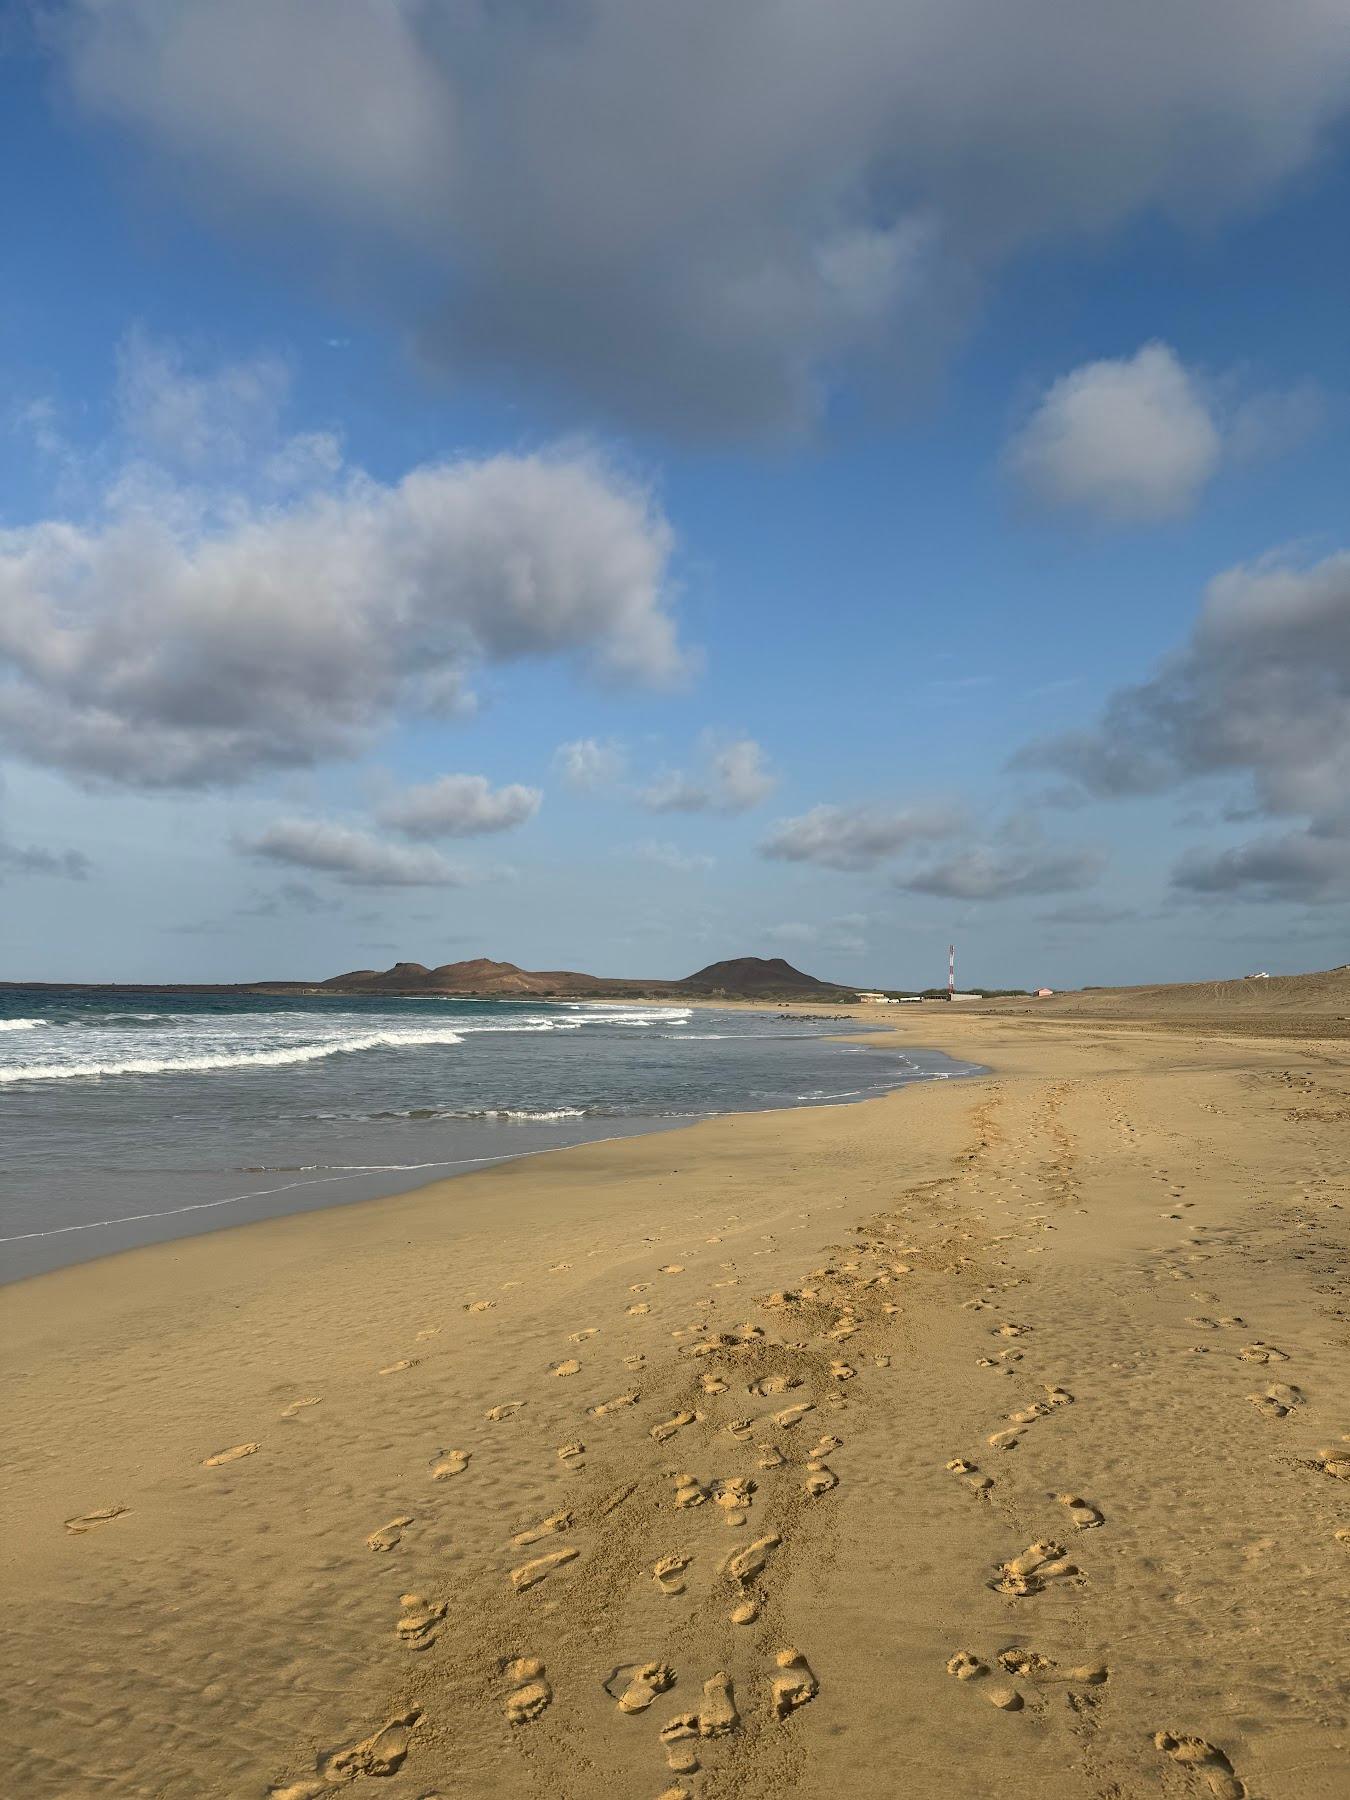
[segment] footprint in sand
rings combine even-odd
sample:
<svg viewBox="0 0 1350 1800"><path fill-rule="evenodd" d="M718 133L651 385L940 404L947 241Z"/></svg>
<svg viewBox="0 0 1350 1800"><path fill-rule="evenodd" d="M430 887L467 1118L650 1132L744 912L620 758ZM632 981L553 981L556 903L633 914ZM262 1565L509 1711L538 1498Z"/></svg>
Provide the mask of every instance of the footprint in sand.
<svg viewBox="0 0 1350 1800"><path fill-rule="evenodd" d="M379 1376L387 1376L408 1369L417 1365L419 1359L413 1358L402 1359L378 1370Z"/></svg>
<svg viewBox="0 0 1350 1800"><path fill-rule="evenodd" d="M1041 1542L1032 1545L1022 1554L999 1566L998 1578L986 1584L993 1590L1016 1597L1025 1597L1042 1592L1047 1582L1082 1575L1075 1565L1065 1559L1063 1546L1052 1542Z"/></svg>
<svg viewBox="0 0 1350 1800"><path fill-rule="evenodd" d="M757 1444L758 1460L758 1467L762 1470L769 1470L784 1466L786 1460L777 1446L768 1442Z"/></svg>
<svg viewBox="0 0 1350 1800"><path fill-rule="evenodd" d="M1315 1451L1313 1465L1323 1473L1335 1479L1350 1480L1350 1434L1341 1440L1345 1448L1338 1446L1322 1446Z"/></svg>
<svg viewBox="0 0 1350 1800"><path fill-rule="evenodd" d="M786 1648L777 1653L775 1661L780 1673L773 1678L771 1694L772 1705L775 1717L780 1721L816 1697L819 1691L819 1684L803 1654L795 1648Z"/></svg>
<svg viewBox="0 0 1350 1800"><path fill-rule="evenodd" d="M1216 1747L1198 1737L1159 1731L1154 1738L1155 1747L1204 1780L1218 1800L1241 1800L1246 1792L1244 1784L1237 1778L1226 1755Z"/></svg>
<svg viewBox="0 0 1350 1800"><path fill-rule="evenodd" d="M724 1563L724 1571L732 1582L744 1588L757 1579L766 1567L772 1554L781 1543L781 1537L776 1534L767 1534L733 1555Z"/></svg>
<svg viewBox="0 0 1350 1800"><path fill-rule="evenodd" d="M1289 1360L1288 1354L1273 1346L1259 1341L1242 1347L1237 1353L1241 1360L1264 1365L1274 1362L1281 1362Z"/></svg>
<svg viewBox="0 0 1350 1800"><path fill-rule="evenodd" d="M645 1302L639 1302L631 1305L627 1308L627 1313L632 1316L642 1316L651 1313L651 1308L649 1304Z"/></svg>
<svg viewBox="0 0 1350 1800"><path fill-rule="evenodd" d="M661 1266L658 1272L668 1275L678 1274L684 1272L684 1265L671 1264Z"/></svg>
<svg viewBox="0 0 1350 1800"><path fill-rule="evenodd" d="M66 1531L73 1535L81 1535L101 1525L127 1513L130 1509L122 1505L116 1505L98 1510L63 1521Z"/></svg>
<svg viewBox="0 0 1350 1800"><path fill-rule="evenodd" d="M1291 1385L1276 1383L1260 1393L1248 1394L1247 1399L1267 1417L1282 1418L1286 1416L1302 1403L1304 1397L1301 1390Z"/></svg>
<svg viewBox="0 0 1350 1800"><path fill-rule="evenodd" d="M699 1759L691 1741L700 1736L700 1715L695 1711L673 1716L659 1732L660 1743L666 1748L668 1766L676 1773L693 1773L699 1769Z"/></svg>
<svg viewBox="0 0 1350 1800"><path fill-rule="evenodd" d="M1070 1518L1076 1529L1083 1530L1100 1527L1104 1522L1104 1513L1081 1497L1069 1494L1056 1494L1054 1499L1068 1510Z"/></svg>
<svg viewBox="0 0 1350 1800"><path fill-rule="evenodd" d="M669 1418L654 1425L649 1430L649 1436L657 1443L665 1442L677 1432L695 1421L696 1414L689 1411L679 1411Z"/></svg>
<svg viewBox="0 0 1350 1800"><path fill-rule="evenodd" d="M838 1476L821 1460L814 1459L807 1462L807 1473L804 1485L805 1490L809 1498L818 1498L829 1492L838 1485Z"/></svg>
<svg viewBox="0 0 1350 1800"><path fill-rule="evenodd" d="M496 1303L491 1300L479 1300L463 1306L465 1311L471 1313L482 1313L492 1308Z"/></svg>
<svg viewBox="0 0 1350 1800"><path fill-rule="evenodd" d="M584 1467L585 1445L578 1441L558 1447L556 1454L563 1466L570 1470L579 1470Z"/></svg>
<svg viewBox="0 0 1350 1800"><path fill-rule="evenodd" d="M568 1359L551 1367L550 1372L554 1377L570 1377L581 1371L582 1364L574 1359Z"/></svg>
<svg viewBox="0 0 1350 1800"><path fill-rule="evenodd" d="M564 1272L572 1269L572 1264L567 1261L561 1261L550 1266L549 1272Z"/></svg>
<svg viewBox="0 0 1350 1800"><path fill-rule="evenodd" d="M439 1334L442 1328L439 1326L421 1328L415 1335L417 1341L427 1341Z"/></svg>
<svg viewBox="0 0 1350 1800"><path fill-rule="evenodd" d="M578 1344L583 1343L598 1334L599 1328L584 1328L569 1335L569 1341Z"/></svg>
<svg viewBox="0 0 1350 1800"><path fill-rule="evenodd" d="M698 1714L699 1735L703 1738L715 1738L732 1732L740 1725L740 1716L736 1707L731 1679L727 1672L719 1670L703 1683L703 1697Z"/></svg>
<svg viewBox="0 0 1350 1800"><path fill-rule="evenodd" d="M1001 1450L1009 1450L1017 1446L1021 1439L1022 1433L1020 1429L1010 1428L994 1432L986 1440L989 1447Z"/></svg>
<svg viewBox="0 0 1350 1800"><path fill-rule="evenodd" d="M653 1567L653 1577L661 1592L668 1597L674 1597L684 1592L685 1584L682 1577L693 1558L682 1553L673 1553L660 1559Z"/></svg>
<svg viewBox="0 0 1350 1800"><path fill-rule="evenodd" d="M830 1365L830 1375L835 1381L844 1382L854 1378L857 1373L856 1368L842 1361L833 1361Z"/></svg>
<svg viewBox="0 0 1350 1800"><path fill-rule="evenodd" d="M401 1540L403 1529L415 1522L410 1514L394 1518L368 1536L366 1540L367 1548L372 1551L383 1552L391 1551Z"/></svg>
<svg viewBox="0 0 1350 1800"><path fill-rule="evenodd" d="M430 1478L437 1481L448 1479L463 1472L467 1466L472 1453L458 1449L440 1452L429 1464Z"/></svg>
<svg viewBox="0 0 1350 1800"><path fill-rule="evenodd" d="M384 1777L396 1773L406 1758L413 1732L421 1715L421 1708L414 1705L397 1714L378 1731L357 1743L335 1751L321 1758L317 1766L319 1777L331 1784L353 1780L360 1776Z"/></svg>
<svg viewBox="0 0 1350 1800"><path fill-rule="evenodd" d="M988 1666L979 1658L969 1651L957 1651L946 1664L947 1673L959 1680L964 1681L981 1678L989 1673Z"/></svg>
<svg viewBox="0 0 1350 1800"><path fill-rule="evenodd" d="M510 1571L509 1578L515 1591L522 1592L542 1581L557 1569L578 1557L580 1551L570 1546L548 1553Z"/></svg>
<svg viewBox="0 0 1350 1800"><path fill-rule="evenodd" d="M787 1408L774 1415L774 1423L781 1429L790 1429L796 1426L810 1411L814 1410L814 1403L807 1402L794 1405Z"/></svg>
<svg viewBox="0 0 1350 1800"><path fill-rule="evenodd" d="M712 1396L727 1392L729 1385L723 1376L713 1373L705 1373L700 1379L701 1391L707 1395Z"/></svg>
<svg viewBox="0 0 1350 1800"><path fill-rule="evenodd" d="M680 1473L675 1476L676 1488L674 1503L677 1509L686 1510L704 1503L710 1498L710 1490L699 1483L696 1477L690 1473Z"/></svg>
<svg viewBox="0 0 1350 1800"><path fill-rule="evenodd" d="M524 1406L525 1402L515 1401L497 1405L486 1412L483 1417L489 1422L501 1422L511 1417Z"/></svg>
<svg viewBox="0 0 1350 1800"><path fill-rule="evenodd" d="M291 1420L297 1418L307 1409L321 1403L321 1397L315 1396L309 1396L296 1399L283 1408L279 1416L284 1420Z"/></svg>
<svg viewBox="0 0 1350 1800"><path fill-rule="evenodd" d="M1110 1672L1101 1664L1084 1665L1066 1668L1034 1650L1015 1647L1000 1652L996 1660L1006 1672L1037 1682L1062 1682L1075 1685L1095 1686L1106 1682Z"/></svg>
<svg viewBox="0 0 1350 1800"><path fill-rule="evenodd" d="M625 1714L633 1715L646 1711L658 1695L669 1690L675 1683L675 1673L668 1665L657 1662L621 1665L611 1671L601 1685Z"/></svg>
<svg viewBox="0 0 1350 1800"><path fill-rule="evenodd" d="M573 1523L573 1514L569 1511L562 1511L543 1520L535 1526L523 1530L512 1537L512 1544L523 1548L547 1537L570 1529Z"/></svg>
<svg viewBox="0 0 1350 1800"><path fill-rule="evenodd" d="M603 1418L614 1412L637 1404L642 1396L638 1390L631 1390L588 1408L590 1414L598 1418Z"/></svg>
<svg viewBox="0 0 1350 1800"><path fill-rule="evenodd" d="M735 1606L729 1616L730 1623L741 1625L749 1624L754 1622L759 1618L760 1608L758 1601L751 1597L743 1600Z"/></svg>
<svg viewBox="0 0 1350 1800"><path fill-rule="evenodd" d="M764 1397L789 1391L802 1385L800 1377L779 1373L764 1376L748 1384L747 1391L760 1397Z"/></svg>
<svg viewBox="0 0 1350 1800"><path fill-rule="evenodd" d="M516 1684L506 1700L505 1709L508 1721L513 1725L520 1725L536 1718L546 1710L553 1697L551 1687L545 1678L545 1664L537 1658L524 1657L515 1659L507 1664L504 1672L508 1680Z"/></svg>
<svg viewBox="0 0 1350 1800"><path fill-rule="evenodd" d="M958 1475L966 1485L981 1498L987 1498L994 1485L993 1480L979 1470L978 1466L966 1458L952 1458L945 1466L948 1471Z"/></svg>
<svg viewBox="0 0 1350 1800"><path fill-rule="evenodd" d="M400 1597L400 1604L404 1610L396 1623L395 1630L401 1641L412 1650L423 1650L435 1641L439 1626L447 1613L447 1603L432 1603L419 1594L407 1593Z"/></svg>
<svg viewBox="0 0 1350 1800"><path fill-rule="evenodd" d="M202 1467L212 1468L231 1463L254 1454L259 1448L258 1442L249 1442L234 1446L216 1453L203 1460Z"/></svg>
<svg viewBox="0 0 1350 1800"><path fill-rule="evenodd" d="M715 1503L722 1510L725 1521L729 1526L738 1527L745 1524L748 1510L753 1503L752 1496L756 1485L746 1478L732 1478L716 1483Z"/></svg>
<svg viewBox="0 0 1350 1800"><path fill-rule="evenodd" d="M622 1483L603 1498L598 1504L597 1511L601 1517L606 1517L613 1513L627 1501L637 1489L638 1482L631 1480Z"/></svg>

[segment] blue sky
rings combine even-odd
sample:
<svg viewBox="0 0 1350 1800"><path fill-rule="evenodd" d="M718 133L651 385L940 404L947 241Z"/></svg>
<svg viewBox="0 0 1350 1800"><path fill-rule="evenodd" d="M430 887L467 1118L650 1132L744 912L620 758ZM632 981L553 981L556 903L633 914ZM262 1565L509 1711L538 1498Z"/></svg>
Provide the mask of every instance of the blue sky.
<svg viewBox="0 0 1350 1800"><path fill-rule="evenodd" d="M837 5L831 30L785 0L736 18L713 4L481 8L342 0L323 15L295 2L71 0L0 34L6 282L0 309L0 854L8 977L223 981L488 954L535 966L669 977L728 954L778 954L833 978L907 986L940 980L953 937L966 981L1022 985L1198 978L1344 962L1350 904L1350 355L1350 23L1305 0L1279 23L1254 3L1113 9L1034 0L1006 41L1000 8Z"/></svg>

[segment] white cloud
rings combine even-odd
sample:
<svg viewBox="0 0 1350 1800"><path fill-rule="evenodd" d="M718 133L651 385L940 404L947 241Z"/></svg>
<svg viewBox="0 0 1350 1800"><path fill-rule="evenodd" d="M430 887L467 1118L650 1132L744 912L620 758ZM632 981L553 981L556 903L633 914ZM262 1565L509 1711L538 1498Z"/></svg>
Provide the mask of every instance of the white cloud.
<svg viewBox="0 0 1350 1800"><path fill-rule="evenodd" d="M737 814L750 810L777 787L777 777L768 769L763 747L749 737L719 744L715 735L707 734L704 741L707 763L704 773L692 777L677 769L659 777L639 793L639 800L649 810L659 812L714 812Z"/></svg>
<svg viewBox="0 0 1350 1800"><path fill-rule="evenodd" d="M936 863L896 878L897 885L909 892L962 900L984 900L1075 891L1094 884L1103 872L1107 858L1099 851L1085 848L1059 849L1044 845L1019 847L982 845L963 850Z"/></svg>
<svg viewBox="0 0 1350 1800"><path fill-rule="evenodd" d="M1132 358L1088 363L1055 381L1007 451L1008 470L1037 499L1050 505L1084 510L1117 522L1158 520L1188 512L1218 467L1223 445L1218 424L1200 384L1165 343L1144 345Z"/></svg>
<svg viewBox="0 0 1350 1800"><path fill-rule="evenodd" d="M345 267L364 266L389 303L420 323L428 268L444 272L444 316L424 341L448 362L509 365L637 418L699 430L794 430L820 414L842 365L927 362L991 271L1035 244L1104 233L1149 213L1205 222L1260 200L1317 153L1350 94L1350 11L1333 0L1137 0L1126 6L1066 6L1063 0L949 0L943 5L769 0L750 8L696 0L677 6L593 0L582 6L437 6L301 0L74 0L63 16L65 67L78 105L128 126L156 154L159 173L219 215L284 217L313 259L326 237Z"/></svg>
<svg viewBox="0 0 1350 1800"><path fill-rule="evenodd" d="M708 854L684 851L669 841L648 841L636 845L634 855L641 860L673 873L705 873L715 867L715 858Z"/></svg>
<svg viewBox="0 0 1350 1800"><path fill-rule="evenodd" d="M350 885L399 887L418 886L462 886L471 877L431 849L391 845L362 830L327 821L302 818L283 818L272 823L256 836L242 840L241 847L257 858L332 875Z"/></svg>
<svg viewBox="0 0 1350 1800"><path fill-rule="evenodd" d="M1278 556L1228 570L1210 582L1200 614L1187 642L1162 661L1152 678L1112 694L1096 727L1029 744L1014 760L1023 767L1052 767L1072 780L1079 792L1105 797L1162 793L1205 779L1241 779L1249 788L1250 802L1228 816L1306 817L1303 830L1215 852L1191 851L1179 864L1174 881L1194 891L1278 890L1320 898L1341 879L1345 859L1336 845L1350 845L1350 552L1339 552L1309 566Z"/></svg>
<svg viewBox="0 0 1350 1800"><path fill-rule="evenodd" d="M934 805L892 810L862 806L819 805L806 813L780 821L760 846L761 854L773 860L804 862L847 871L870 869L920 843L950 836L961 827L961 815L948 806Z"/></svg>
<svg viewBox="0 0 1350 1800"><path fill-rule="evenodd" d="M279 357L258 356L226 364L207 373L190 371L179 347L136 329L127 334L118 352L117 401L123 428L129 438L159 458L194 469L242 463L259 441L275 432L290 386L289 370Z"/></svg>
<svg viewBox="0 0 1350 1800"><path fill-rule="evenodd" d="M494 790L484 776L449 773L429 783L418 785L388 799L377 809L377 822L413 838L427 839L487 834L513 829L536 815L543 797L539 789L514 783Z"/></svg>
<svg viewBox="0 0 1350 1800"><path fill-rule="evenodd" d="M607 786L618 780L626 767L626 753L623 746L613 741L603 742L594 738L586 738L560 744L554 754L554 764L569 787L579 790L588 791Z"/></svg>
<svg viewBox="0 0 1350 1800"><path fill-rule="evenodd" d="M0 531L0 741L17 754L93 781L162 788L240 782L261 772L359 753L400 713L444 713L465 707L466 682L477 664L559 656L604 680L661 685L685 672L665 589L672 532L649 497L587 453L508 455L419 466L391 485L332 468L333 440L320 435L289 440L289 478L310 484L280 501L237 487L184 486L144 463L129 466L107 487L87 524L55 519ZM158 416L157 430L190 457L220 442L215 428L197 435L198 417L215 417L206 402Z"/></svg>

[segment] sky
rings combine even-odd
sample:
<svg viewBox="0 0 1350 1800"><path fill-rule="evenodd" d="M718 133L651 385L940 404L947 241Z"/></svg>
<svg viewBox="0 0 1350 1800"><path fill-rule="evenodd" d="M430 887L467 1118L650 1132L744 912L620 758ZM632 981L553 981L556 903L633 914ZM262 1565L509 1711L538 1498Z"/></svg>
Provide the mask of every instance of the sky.
<svg viewBox="0 0 1350 1800"><path fill-rule="evenodd" d="M224 982L483 956L610 975L678 977L722 956L779 955L826 979L901 988L941 984L953 941L962 985L1063 987L1288 972L1350 960L1350 10L1336 0L1021 0L832 0L326 0L42 0L0 20L0 978Z"/></svg>

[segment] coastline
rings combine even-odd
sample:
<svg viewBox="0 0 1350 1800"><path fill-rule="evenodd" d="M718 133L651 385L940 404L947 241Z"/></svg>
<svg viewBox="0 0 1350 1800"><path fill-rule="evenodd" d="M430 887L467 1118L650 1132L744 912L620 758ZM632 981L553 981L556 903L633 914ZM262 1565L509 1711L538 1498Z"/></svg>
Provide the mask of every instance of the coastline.
<svg viewBox="0 0 1350 1800"><path fill-rule="evenodd" d="M283 1161L270 1168L271 1184L247 1183L248 1176L263 1173L263 1165L242 1161L234 1171L222 1168L168 1193L162 1178L142 1210L112 1212L110 1216L10 1230L0 1237L0 1288L82 1261L97 1260L161 1242L244 1226L294 1212L314 1212L393 1197L505 1163L529 1159L584 1144L685 1128L704 1119L742 1112L792 1110L791 1102L766 1106L691 1107L686 1112L586 1112L514 1116L509 1126L471 1122L455 1154L411 1161L423 1147L409 1137L398 1160L298 1163ZM868 1018L838 1014L864 1030L819 1036L821 1041L883 1054L929 1056ZM808 1005L707 1003L699 1009L713 1012L748 1011L768 1018L790 1016L827 1022ZM913 1073L895 1071L896 1087L927 1078L917 1064ZM830 1099L801 1093L795 1106L830 1104ZM849 1104L867 1096L861 1089L838 1097ZM944 1078L969 1072L957 1065L940 1073ZM640 1011L645 1002L627 1002Z"/></svg>
<svg viewBox="0 0 1350 1800"><path fill-rule="evenodd" d="M1193 1731L1218 1746L1253 1795L1308 1798L1334 1791L1350 1678L1336 1625L1350 1563L1315 1449L1349 1430L1337 1374L1344 1352L1346 1046L1037 1019L1037 1030L989 1010L924 1018L925 1036L991 1072L843 1104L733 1115L504 1164L398 1195L227 1228L61 1269L5 1289L4 1340L16 1453L9 1476L23 1536L5 1551L24 1616L6 1679L30 1698L5 1735L16 1782L29 1794L324 1795L324 1756L389 1725L408 1740L381 1796L656 1794L672 1778L656 1730L722 1668L733 1676L742 1724L701 1749L700 1798L864 1791L888 1765L916 1797L946 1791L956 1766L974 1790L1021 1796L1186 1792L1191 1777L1152 1745L1155 1731ZM990 1587L1001 1560L1059 1533L1081 1573L1019 1600ZM730 1624L725 1555L769 1531L780 1536L752 1624ZM1017 1678L1018 1707L988 1706L1008 1643L1109 1676L1082 1686ZM640 1718L622 1717L600 1683L614 1664L668 1661L677 1685ZM719 1505L674 1511L675 1473L709 1484L735 1476L756 1482L746 1528L728 1531ZM767 1701L776 1651L791 1643L808 1657L821 1691L780 1725ZM544 1661L553 1702L528 1730L508 1723L506 1662L524 1655ZM404 1590L449 1609L418 1652L396 1628ZM779 1370L815 1409L798 1427L774 1424L783 1402L746 1392ZM579 1556L517 1594L508 1571L560 1543ZM844 1440L820 1459L837 1486L804 1501L807 1453L822 1433ZM1104 1518L1078 1538L1053 1494L1080 1491ZM663 1595L650 1569L676 1550L691 1556L681 1595ZM573 1524L522 1550L511 1537L563 1510ZM1280 1418L1247 1397L1283 1383L1301 1396ZM945 1672L961 1649L995 1670L967 1683ZM1039 1403L1014 1453L985 1443ZM944 1465L962 1456L990 1478L989 1499ZM667 1445L650 1430L683 1410L698 1415ZM1256 1340L1290 1360L1256 1367L1237 1353ZM401 1541L373 1555L365 1539L397 1517ZM453 1479L428 1470L450 1450L467 1453ZM754 1445L771 1438L785 1462L763 1470ZM726 1432L740 1413L760 1420L751 1440ZM208 1469L219 1450L258 1448ZM1073 1399L1045 1412L1048 1387Z"/></svg>

